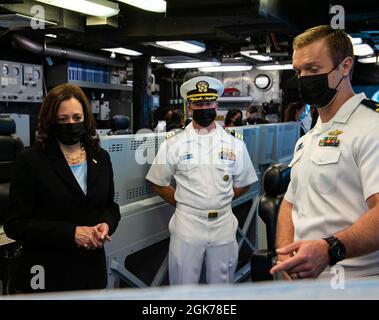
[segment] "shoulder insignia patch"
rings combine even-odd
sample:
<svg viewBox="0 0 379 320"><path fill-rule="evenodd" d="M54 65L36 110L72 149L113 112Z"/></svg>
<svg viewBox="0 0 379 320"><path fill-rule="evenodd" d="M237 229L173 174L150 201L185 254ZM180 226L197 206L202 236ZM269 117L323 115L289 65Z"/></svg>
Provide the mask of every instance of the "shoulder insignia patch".
<svg viewBox="0 0 379 320"><path fill-rule="evenodd" d="M238 139L243 140L243 135L239 133L234 130L228 129L230 128L225 128L225 131Z"/></svg>
<svg viewBox="0 0 379 320"><path fill-rule="evenodd" d="M169 139L175 136L179 133L183 131L182 129L175 129L177 130L169 131L166 135L166 139Z"/></svg>
<svg viewBox="0 0 379 320"><path fill-rule="evenodd" d="M166 139L169 139L175 136L176 133L173 131L171 131L166 134Z"/></svg>
<svg viewBox="0 0 379 320"><path fill-rule="evenodd" d="M379 114L379 103L373 100L367 99L365 99L361 101L361 105L362 104L371 109L374 111L378 112Z"/></svg>

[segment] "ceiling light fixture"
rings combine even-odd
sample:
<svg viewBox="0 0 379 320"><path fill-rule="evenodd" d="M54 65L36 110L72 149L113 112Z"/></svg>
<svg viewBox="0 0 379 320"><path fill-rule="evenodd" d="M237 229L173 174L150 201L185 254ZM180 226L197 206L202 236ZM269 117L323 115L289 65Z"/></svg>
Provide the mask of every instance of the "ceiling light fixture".
<svg viewBox="0 0 379 320"><path fill-rule="evenodd" d="M244 71L248 71L252 69L252 65L246 64L222 64L218 66L205 67L199 68L199 71L204 72L229 72Z"/></svg>
<svg viewBox="0 0 379 320"><path fill-rule="evenodd" d="M119 8L118 4L110 1L104 0L63 0L65 1L59 0L36 0L39 2L54 6L88 15L104 17L108 17L116 15L119 13Z"/></svg>
<svg viewBox="0 0 379 320"><path fill-rule="evenodd" d="M159 64L163 63L163 61L154 56L151 56L151 60L150 58L151 63L159 63Z"/></svg>
<svg viewBox="0 0 379 320"><path fill-rule="evenodd" d="M266 55L260 55L257 50L242 50L241 49L240 54L245 56L256 60L265 62L267 61L271 61L272 59L270 56Z"/></svg>
<svg viewBox="0 0 379 320"><path fill-rule="evenodd" d="M188 53L200 53L205 51L206 49L205 45L203 43L196 41L158 41L155 43L159 46L160 46L174 50L175 50Z"/></svg>
<svg viewBox="0 0 379 320"><path fill-rule="evenodd" d="M256 69L259 70L269 71L272 70L288 70L293 69L293 68L292 64L271 64L269 65L265 65L257 66Z"/></svg>
<svg viewBox="0 0 379 320"><path fill-rule="evenodd" d="M217 66L221 64L219 61L215 60L211 61L189 61L185 62L169 63L165 64L165 67L171 69L189 69L206 67Z"/></svg>
<svg viewBox="0 0 379 320"><path fill-rule="evenodd" d="M124 55L131 56L139 56L143 54L137 51L125 48L119 47L117 48L105 48L101 49L101 50L107 51Z"/></svg>
<svg viewBox="0 0 379 320"><path fill-rule="evenodd" d="M374 63L379 64L379 56L371 56L373 57L368 57L360 58L359 57L358 62L363 63Z"/></svg>
<svg viewBox="0 0 379 320"><path fill-rule="evenodd" d="M256 60L264 62L271 61L272 61L272 58L268 56L260 55L250 55L250 58L252 58Z"/></svg>
<svg viewBox="0 0 379 320"><path fill-rule="evenodd" d="M371 55L375 52L374 51L368 44L358 44L353 46L354 55L357 56L364 56Z"/></svg>
<svg viewBox="0 0 379 320"><path fill-rule="evenodd" d="M166 5L167 7L166 1L160 0L119 0L117 1L122 2L139 8L148 11L156 12L161 13L166 12Z"/></svg>
<svg viewBox="0 0 379 320"><path fill-rule="evenodd" d="M57 38L57 35L55 34L45 34L45 37L53 38Z"/></svg>
<svg viewBox="0 0 379 320"><path fill-rule="evenodd" d="M349 35L348 36L351 41L353 46L354 45L361 44L362 42L362 38L357 37L353 37Z"/></svg>

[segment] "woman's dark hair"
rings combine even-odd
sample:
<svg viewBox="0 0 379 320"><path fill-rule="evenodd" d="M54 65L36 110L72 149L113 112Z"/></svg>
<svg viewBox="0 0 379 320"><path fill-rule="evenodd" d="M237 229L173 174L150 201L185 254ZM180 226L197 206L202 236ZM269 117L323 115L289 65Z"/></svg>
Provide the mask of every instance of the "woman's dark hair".
<svg viewBox="0 0 379 320"><path fill-rule="evenodd" d="M182 111L178 109L173 109L172 112L171 116L167 119L166 130L167 131L169 131L175 129L183 128L184 124L184 115Z"/></svg>
<svg viewBox="0 0 379 320"><path fill-rule="evenodd" d="M58 120L58 112L61 102L74 98L78 100L82 106L84 117L84 124L86 129L86 133L84 136L82 141L85 146L91 146L96 152L100 149L98 136L96 133L96 122L91 111L89 101L80 87L70 84L62 84L52 89L44 99L39 114L39 122L36 137L36 145L43 150L45 149L47 144L55 139L54 132L54 127Z"/></svg>
<svg viewBox="0 0 379 320"><path fill-rule="evenodd" d="M234 109L229 110L226 115L224 123L225 123L225 126L229 126L232 122L232 118L233 118L238 114L240 114L242 120L243 115L241 110L237 108L232 108Z"/></svg>
<svg viewBox="0 0 379 320"><path fill-rule="evenodd" d="M300 102L293 102L289 104L285 110L284 118L284 122L295 121L297 121L296 116L296 111L300 110L301 108L305 107L304 103Z"/></svg>
<svg viewBox="0 0 379 320"><path fill-rule="evenodd" d="M160 106L154 111L153 116L153 127L156 127L159 121L167 121L168 116L170 111L172 111L172 108L170 107L164 106Z"/></svg>

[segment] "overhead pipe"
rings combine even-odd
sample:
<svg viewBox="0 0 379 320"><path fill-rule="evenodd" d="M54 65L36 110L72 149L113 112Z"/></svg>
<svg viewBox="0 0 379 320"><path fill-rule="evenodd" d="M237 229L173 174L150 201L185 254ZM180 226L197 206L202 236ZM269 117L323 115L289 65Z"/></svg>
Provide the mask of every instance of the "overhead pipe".
<svg viewBox="0 0 379 320"><path fill-rule="evenodd" d="M40 55L62 57L60 58L70 59L89 62L112 66L117 67L124 67L126 64L126 62L114 59L107 58L103 56L96 54L78 50L74 49L59 47L53 45L41 44L30 39L22 35L18 34L13 34L12 37L16 44L23 49L34 53Z"/></svg>

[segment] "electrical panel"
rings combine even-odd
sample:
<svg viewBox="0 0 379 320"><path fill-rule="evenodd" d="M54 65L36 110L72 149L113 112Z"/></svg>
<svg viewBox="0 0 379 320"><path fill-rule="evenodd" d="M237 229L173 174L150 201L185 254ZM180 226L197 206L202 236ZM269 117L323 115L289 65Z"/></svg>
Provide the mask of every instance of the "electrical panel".
<svg viewBox="0 0 379 320"><path fill-rule="evenodd" d="M99 112L100 105L100 101L98 100L91 100L92 112L94 114L98 114Z"/></svg>
<svg viewBox="0 0 379 320"><path fill-rule="evenodd" d="M109 120L110 109L109 102L109 101L103 101L102 105L101 103L100 106L100 120Z"/></svg>
<svg viewBox="0 0 379 320"><path fill-rule="evenodd" d="M42 83L43 71L41 65L30 64L7 61L0 60L0 101L25 102L41 102L43 98L43 88Z"/></svg>

